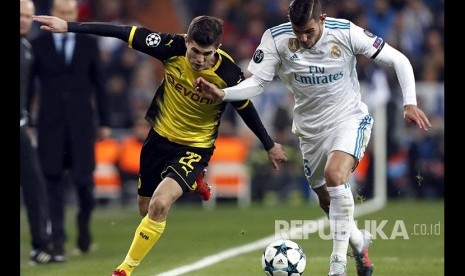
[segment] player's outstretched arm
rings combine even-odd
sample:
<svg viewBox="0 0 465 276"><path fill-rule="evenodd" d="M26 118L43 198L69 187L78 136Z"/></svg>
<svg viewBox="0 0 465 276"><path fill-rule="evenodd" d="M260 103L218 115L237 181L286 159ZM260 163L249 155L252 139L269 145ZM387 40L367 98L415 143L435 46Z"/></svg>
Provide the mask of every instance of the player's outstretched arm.
<svg viewBox="0 0 465 276"><path fill-rule="evenodd" d="M57 33L61 33L69 31L68 30L68 23L64 20L54 16L37 15L32 17L34 21L38 22L42 24L40 27L41 30L46 31Z"/></svg>
<svg viewBox="0 0 465 276"><path fill-rule="evenodd" d="M287 161L287 157L282 145L278 143L275 142L274 146L270 149L267 151L268 157L269 160L272 165L274 170L277 171L279 170L279 163L283 163Z"/></svg>
<svg viewBox="0 0 465 276"><path fill-rule="evenodd" d="M411 63L405 55L396 49L386 43L376 59L377 60L388 66L394 67L400 85L402 90L404 110L404 117L407 122L415 124L422 130L426 130L431 127L431 124L422 110L416 106L416 102L415 79L413 69Z"/></svg>
<svg viewBox="0 0 465 276"><path fill-rule="evenodd" d="M203 78L201 77L200 77L195 80L194 84L194 88L198 91L203 94L204 97L214 101L222 101L225 95L225 92L221 89L220 89L215 85L209 82Z"/></svg>
<svg viewBox="0 0 465 276"><path fill-rule="evenodd" d="M405 105L404 108L404 117L407 122L415 124L421 129L426 130L432 126L429 120L421 109L414 105Z"/></svg>
<svg viewBox="0 0 465 276"><path fill-rule="evenodd" d="M140 28L130 25L124 25L101 22L79 22L69 21L69 22L54 16L34 16L33 19L37 22L41 23L41 30L58 33L67 32L91 34L98 36L112 37L120 39L127 43L128 43L131 36L133 39L131 47L135 47L135 43L138 39L137 29L145 29L146 32L152 32L144 28ZM140 35L144 37L144 43L145 41L144 32ZM144 49L137 49L145 53Z"/></svg>

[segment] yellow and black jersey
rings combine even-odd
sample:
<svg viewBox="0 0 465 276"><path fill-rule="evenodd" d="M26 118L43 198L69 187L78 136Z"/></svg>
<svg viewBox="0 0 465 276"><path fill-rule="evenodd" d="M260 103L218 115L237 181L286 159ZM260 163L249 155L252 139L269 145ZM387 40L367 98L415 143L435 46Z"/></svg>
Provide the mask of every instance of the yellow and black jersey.
<svg viewBox="0 0 465 276"><path fill-rule="evenodd" d="M175 34L155 33L143 28L132 27L134 34L128 42L130 47L157 58L163 63L165 70L164 79L157 91L147 114L147 118L158 133L173 142L194 147L211 147L216 139L220 116L225 108L225 103L215 102L202 97L200 93L194 91L194 82L196 78L202 77L221 88L234 85L242 81L244 77L240 69L224 51L219 50L216 55L218 60L212 68L200 71L193 70L189 63L186 54L185 39L184 35Z"/></svg>
<svg viewBox="0 0 465 276"><path fill-rule="evenodd" d="M129 47L151 56L159 60L163 63L165 71L163 81L156 92L150 107L146 115L146 119L151 122L152 126L156 132L173 142L188 146L206 148L213 147L218 133L220 118L225 109L227 102L215 102L202 97L200 93L196 92L193 85L196 78L201 77L221 88L233 86L244 80L243 73L228 54L221 50L217 52L217 63L211 68L200 71L194 70L189 63L186 54L185 35L155 32L143 27L114 25L103 23L86 23L68 22L68 28L69 32L78 32L119 38L127 42ZM266 150L270 149L274 144L262 124L251 101L245 100L237 102L231 102L245 122L262 142Z"/></svg>

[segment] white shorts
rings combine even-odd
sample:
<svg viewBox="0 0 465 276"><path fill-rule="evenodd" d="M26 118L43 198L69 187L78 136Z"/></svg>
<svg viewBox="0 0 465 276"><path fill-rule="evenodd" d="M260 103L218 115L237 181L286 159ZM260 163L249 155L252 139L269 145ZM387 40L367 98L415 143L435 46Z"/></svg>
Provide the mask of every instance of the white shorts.
<svg viewBox="0 0 465 276"><path fill-rule="evenodd" d="M352 169L354 170L358 164L358 162L363 156L367 145L369 141L373 124L373 119L369 114L361 118L353 118L339 124L334 128L323 133L318 134L312 137L300 137L300 146L303 157L303 163L305 175L310 186L314 189L318 188L325 184L324 174L324 170L327 160L328 155L335 150L345 152L353 156L356 160L356 166Z"/></svg>

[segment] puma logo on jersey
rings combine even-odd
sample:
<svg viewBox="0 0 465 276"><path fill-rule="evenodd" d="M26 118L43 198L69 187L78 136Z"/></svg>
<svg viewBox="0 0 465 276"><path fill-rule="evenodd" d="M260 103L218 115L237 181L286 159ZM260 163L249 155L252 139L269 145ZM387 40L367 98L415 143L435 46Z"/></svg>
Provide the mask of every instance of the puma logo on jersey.
<svg viewBox="0 0 465 276"><path fill-rule="evenodd" d="M165 44L165 46L170 47L171 47L171 43L175 40L171 39L170 40L169 42Z"/></svg>
<svg viewBox="0 0 465 276"><path fill-rule="evenodd" d="M186 176L187 178L188 174L192 172L192 170L189 171L185 166L182 166L182 169L186 172Z"/></svg>
<svg viewBox="0 0 465 276"><path fill-rule="evenodd" d="M179 77L183 77L181 76L185 73L182 71L180 71L182 70L178 67L175 68L177 69L179 73Z"/></svg>

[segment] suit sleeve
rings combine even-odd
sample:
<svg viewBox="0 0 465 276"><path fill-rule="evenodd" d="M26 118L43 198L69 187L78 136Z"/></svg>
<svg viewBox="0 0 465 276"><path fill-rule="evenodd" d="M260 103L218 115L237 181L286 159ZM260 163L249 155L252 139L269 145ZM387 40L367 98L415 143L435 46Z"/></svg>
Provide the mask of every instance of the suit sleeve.
<svg viewBox="0 0 465 276"><path fill-rule="evenodd" d="M270 150L274 146L274 142L269 135L260 118L253 104L250 100L246 100L242 101L230 102L234 107L245 123L252 131L256 135L263 145L266 151Z"/></svg>

